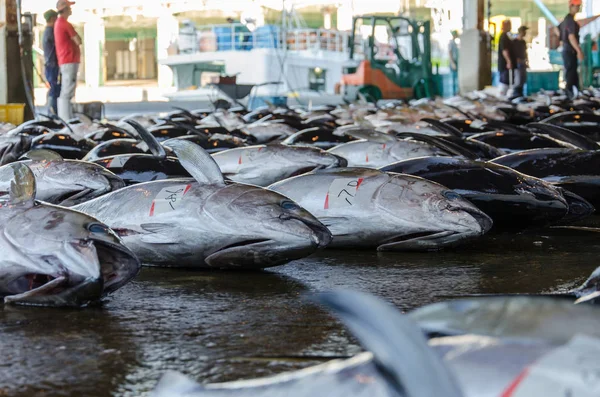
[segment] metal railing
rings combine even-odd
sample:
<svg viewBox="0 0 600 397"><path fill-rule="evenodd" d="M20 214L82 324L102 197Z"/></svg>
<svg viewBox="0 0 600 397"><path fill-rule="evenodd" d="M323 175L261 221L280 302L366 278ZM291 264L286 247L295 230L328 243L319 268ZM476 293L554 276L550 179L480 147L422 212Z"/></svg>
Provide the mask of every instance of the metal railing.
<svg viewBox="0 0 600 397"><path fill-rule="evenodd" d="M224 51L248 51L254 49L286 49L290 51L301 51L318 50L345 53L348 49L349 33L333 30L300 28L283 31L279 26L269 25L258 27L253 31L249 31L244 25L237 23L232 24L203 26L199 27L186 26L180 30L176 42L179 48L179 53L190 53Z"/></svg>

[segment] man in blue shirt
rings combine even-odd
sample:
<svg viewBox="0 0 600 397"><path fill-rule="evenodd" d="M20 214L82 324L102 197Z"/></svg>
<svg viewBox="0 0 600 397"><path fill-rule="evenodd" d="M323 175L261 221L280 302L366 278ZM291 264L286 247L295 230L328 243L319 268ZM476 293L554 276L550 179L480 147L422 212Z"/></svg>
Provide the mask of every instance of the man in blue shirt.
<svg viewBox="0 0 600 397"><path fill-rule="evenodd" d="M45 73L46 79L50 86L48 94L50 113L57 114L57 99L60 94L61 86L59 80L59 67L56 52L54 34L54 24L58 16L57 12L53 10L49 10L44 13L44 17L47 23L43 36L43 48L45 60Z"/></svg>

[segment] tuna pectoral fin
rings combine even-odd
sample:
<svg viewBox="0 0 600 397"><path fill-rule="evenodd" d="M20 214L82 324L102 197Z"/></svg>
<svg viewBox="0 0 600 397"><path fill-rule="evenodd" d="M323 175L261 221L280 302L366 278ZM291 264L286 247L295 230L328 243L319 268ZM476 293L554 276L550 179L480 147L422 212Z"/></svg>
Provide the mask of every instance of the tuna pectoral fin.
<svg viewBox="0 0 600 397"><path fill-rule="evenodd" d="M225 184L221 170L212 156L207 153L202 147L191 142L183 140L175 140L169 142L167 146L173 149L183 167L201 184L210 184L223 185Z"/></svg>
<svg viewBox="0 0 600 397"><path fill-rule="evenodd" d="M139 225L141 228L149 233L144 235L140 238L142 242L152 244L169 244L178 243L180 236L179 238L178 230L175 224L157 223L147 223Z"/></svg>
<svg viewBox="0 0 600 397"><path fill-rule="evenodd" d="M348 231L348 226L349 218L343 217L319 217L319 221L328 228L332 235L336 236L340 236L349 234Z"/></svg>
<svg viewBox="0 0 600 397"><path fill-rule="evenodd" d="M65 277L61 276L35 289L30 290L17 295L6 296L4 299L4 303L12 303L17 302L24 301L31 298L49 293L56 288L60 287L62 285L67 281Z"/></svg>
<svg viewBox="0 0 600 397"><path fill-rule="evenodd" d="M600 297L600 291L596 291L594 292L583 296L577 299L574 303L575 304L577 304L592 301Z"/></svg>
<svg viewBox="0 0 600 397"><path fill-rule="evenodd" d="M170 370L163 375L149 397L163 397L191 395L193 391L203 388L192 380L181 373Z"/></svg>
<svg viewBox="0 0 600 397"><path fill-rule="evenodd" d="M10 205L18 205L28 207L34 206L36 191L36 185L35 178L29 167L21 163L13 163L0 168L0 181L10 181L9 196L8 200L4 202Z"/></svg>
<svg viewBox="0 0 600 397"><path fill-rule="evenodd" d="M375 362L392 387L401 395L431 397L437 396L458 397L463 395L457 382L442 360L428 344L422 332L414 322L407 316L400 314L396 308L369 294L351 291L335 291L333 292L317 294L314 300L325 305L336 314L358 339L363 346L373 354Z"/></svg>

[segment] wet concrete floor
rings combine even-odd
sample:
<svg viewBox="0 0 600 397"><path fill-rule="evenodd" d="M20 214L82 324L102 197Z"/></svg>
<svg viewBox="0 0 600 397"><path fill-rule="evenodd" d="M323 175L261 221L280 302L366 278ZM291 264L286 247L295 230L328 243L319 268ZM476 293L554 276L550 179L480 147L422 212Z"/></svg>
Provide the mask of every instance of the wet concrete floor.
<svg viewBox="0 0 600 397"><path fill-rule="evenodd" d="M600 232L557 229L545 229L539 232L490 236L452 251L431 253L379 253L372 251L354 251L326 250L307 258L268 271L248 273L214 272L153 268L144 268L136 280L115 293L103 305L79 310L0 306L0 396L146 396L166 369L175 369L201 382L216 382L264 376L320 363L329 358L351 356L362 349L338 321L303 297L307 292L347 288L371 292L392 302L401 310L407 310L454 295L478 293L532 293L565 291L580 284L600 262Z"/></svg>

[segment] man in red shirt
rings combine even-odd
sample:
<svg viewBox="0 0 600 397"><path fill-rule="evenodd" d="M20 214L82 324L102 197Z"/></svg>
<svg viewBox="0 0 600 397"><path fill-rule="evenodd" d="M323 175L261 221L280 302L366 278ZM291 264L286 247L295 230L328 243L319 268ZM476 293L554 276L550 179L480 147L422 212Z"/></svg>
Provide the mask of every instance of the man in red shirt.
<svg viewBox="0 0 600 397"><path fill-rule="evenodd" d="M61 90L58 102L58 115L65 121L73 118L73 113L71 105L71 99L75 96L75 92L77 81L77 77L80 61L80 46L82 42L81 38L76 32L73 27L68 21L68 17L72 14L71 6L76 3L68 0L59 0L56 7L59 15L54 25L54 33L57 59L61 74Z"/></svg>

